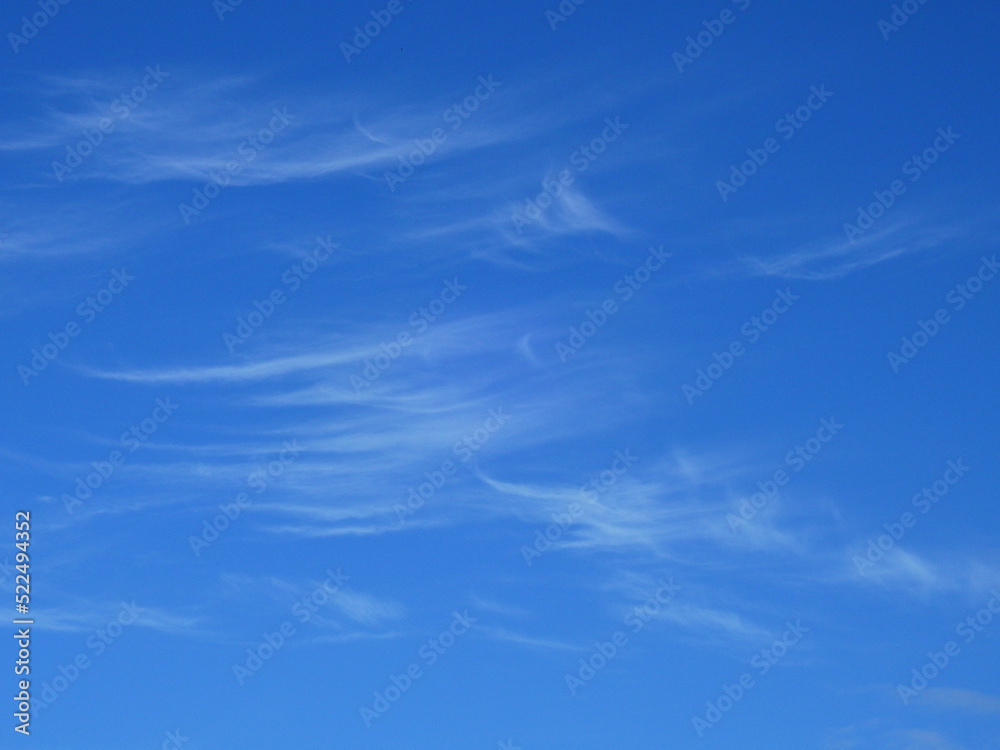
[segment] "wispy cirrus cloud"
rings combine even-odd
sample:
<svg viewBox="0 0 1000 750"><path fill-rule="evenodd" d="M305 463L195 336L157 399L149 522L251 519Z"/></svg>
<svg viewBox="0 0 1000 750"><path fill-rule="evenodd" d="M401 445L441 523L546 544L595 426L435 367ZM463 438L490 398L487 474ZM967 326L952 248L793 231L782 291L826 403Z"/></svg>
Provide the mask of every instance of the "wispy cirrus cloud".
<svg viewBox="0 0 1000 750"><path fill-rule="evenodd" d="M122 609L123 603L97 602L84 602L78 598L72 598L65 606L49 608L33 608L33 614L36 621L34 627L41 630L69 633L88 633L107 626L110 621L115 620ZM123 604L135 606L138 616L132 624L136 627L144 628L167 634L178 635L207 635L210 631L205 628L206 621L204 617L149 606L144 602L135 602L131 600Z"/></svg>
<svg viewBox="0 0 1000 750"><path fill-rule="evenodd" d="M789 279L801 279L815 281L833 281L858 271L912 254L925 253L944 248L968 233L968 226L929 222L914 215L905 216L875 227L853 243L844 236L826 237L809 241L788 252L769 255L744 254L740 259L744 269L753 275L772 276Z"/></svg>
<svg viewBox="0 0 1000 750"><path fill-rule="evenodd" d="M485 624L479 624L476 629L477 634L499 642L512 644L524 648L546 651L584 651L584 647L574 645L558 640L519 633L500 626Z"/></svg>
<svg viewBox="0 0 1000 750"><path fill-rule="evenodd" d="M188 69L164 70L156 88L139 101L121 102L145 76L145 71L121 71L113 75L42 76L27 100L28 120L12 124L0 142L0 152L21 155L71 146L82 138L81 132L108 118L115 126L88 158L86 166L66 179L99 179L138 184L166 181L206 179L230 160L239 160L244 168L231 178L234 185L257 185L309 180L343 174L382 180L382 170L394 168L414 150L415 140L427 138L438 127L448 136L436 146L432 159L439 163L457 156L525 141L586 116L593 110L550 107L550 117L541 117L529 108L537 97L531 86L502 80L486 106L454 127L455 120L443 119L449 108L470 94L461 88L420 102L396 98L373 99L371 92L339 91L335 96L308 90L277 89L264 78L245 75L206 77ZM257 154L243 164L237 149L273 123L277 111L291 124L253 149ZM471 75L469 85L473 90L481 84Z"/></svg>
<svg viewBox="0 0 1000 750"><path fill-rule="evenodd" d="M965 689L953 688L932 688L922 691L915 701L917 705L944 710L956 710L983 715L1000 715L1000 696Z"/></svg>
<svg viewBox="0 0 1000 750"><path fill-rule="evenodd" d="M938 731L912 728L902 729L891 728L887 722L877 719L871 719L864 723L838 729L830 732L824 746L828 750L965 750L963 746Z"/></svg>

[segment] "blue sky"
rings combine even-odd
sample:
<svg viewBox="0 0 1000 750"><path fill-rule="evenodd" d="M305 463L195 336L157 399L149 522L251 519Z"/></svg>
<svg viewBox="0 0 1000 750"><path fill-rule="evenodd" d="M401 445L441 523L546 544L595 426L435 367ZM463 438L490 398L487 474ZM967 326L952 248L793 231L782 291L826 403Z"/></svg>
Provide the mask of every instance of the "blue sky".
<svg viewBox="0 0 1000 750"><path fill-rule="evenodd" d="M511 2L501 4L177 2L163 8L116 2L15 2L5 7L0 150L4 508L32 511L32 735L3 741L48 750L151 748L708 748L982 750L1000 747L1000 552L996 545L998 358L996 7L976 2L769 4L746 0L687 3ZM5 564L0 589L14 596L14 575ZM14 562L13 530L0 559Z"/></svg>

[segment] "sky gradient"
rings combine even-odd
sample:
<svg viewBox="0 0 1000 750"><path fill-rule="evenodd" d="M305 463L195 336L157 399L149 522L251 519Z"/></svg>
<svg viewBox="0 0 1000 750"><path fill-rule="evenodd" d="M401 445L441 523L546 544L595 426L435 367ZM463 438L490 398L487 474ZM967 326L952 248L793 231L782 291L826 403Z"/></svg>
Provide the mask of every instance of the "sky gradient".
<svg viewBox="0 0 1000 750"><path fill-rule="evenodd" d="M14 511L31 510L33 731L0 744L54 750L297 748L541 750L770 747L779 750L994 750L1000 747L1000 551L997 541L1000 273L998 260L997 7L975 1L775 5L749 0L665 4L514 0L500 5L179 0L167 6L79 0L17 0L1 14L7 43L0 73L0 296L5 520L0 586L13 612Z"/></svg>

